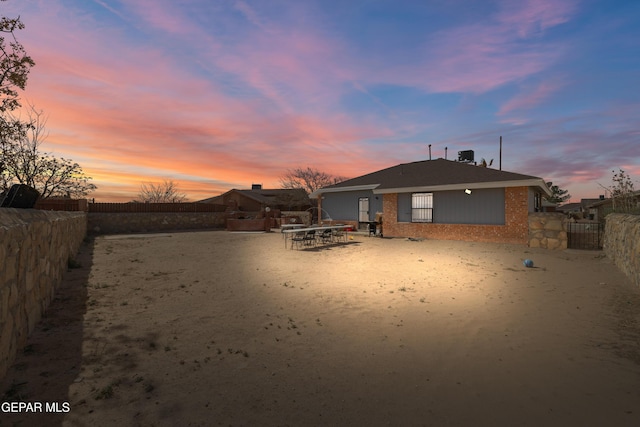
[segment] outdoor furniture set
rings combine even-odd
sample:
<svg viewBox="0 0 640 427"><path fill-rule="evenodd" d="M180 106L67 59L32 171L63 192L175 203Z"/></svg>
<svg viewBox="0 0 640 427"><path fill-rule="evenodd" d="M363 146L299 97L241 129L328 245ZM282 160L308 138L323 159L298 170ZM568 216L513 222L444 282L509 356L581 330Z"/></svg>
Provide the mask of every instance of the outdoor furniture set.
<svg viewBox="0 0 640 427"><path fill-rule="evenodd" d="M345 225L333 225L329 226L295 227L283 228L281 231L285 239L285 248L290 240L292 250L295 245L298 250L302 247L308 248L324 244L330 244L340 242L347 242L348 238L348 231L353 226Z"/></svg>

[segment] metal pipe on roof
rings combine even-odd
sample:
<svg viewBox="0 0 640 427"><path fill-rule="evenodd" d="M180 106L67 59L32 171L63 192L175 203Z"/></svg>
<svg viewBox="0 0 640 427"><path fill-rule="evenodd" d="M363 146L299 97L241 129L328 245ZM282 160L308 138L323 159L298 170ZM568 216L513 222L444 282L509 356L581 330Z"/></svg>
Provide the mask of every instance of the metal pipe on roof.
<svg viewBox="0 0 640 427"><path fill-rule="evenodd" d="M500 141L499 158L499 170L502 170L501 166L502 158L502 136L500 136Z"/></svg>

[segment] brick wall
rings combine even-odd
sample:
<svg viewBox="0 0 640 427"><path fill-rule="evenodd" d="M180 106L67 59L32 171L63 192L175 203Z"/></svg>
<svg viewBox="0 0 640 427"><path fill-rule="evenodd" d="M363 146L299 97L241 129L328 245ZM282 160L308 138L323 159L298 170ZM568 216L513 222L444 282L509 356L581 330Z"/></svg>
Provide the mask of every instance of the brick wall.
<svg viewBox="0 0 640 427"><path fill-rule="evenodd" d="M512 187L505 189L505 225L485 225L453 224L397 222L397 194L384 194L383 201L384 223L384 235L390 237L418 237L445 240L452 240L528 244L528 187Z"/></svg>
<svg viewBox="0 0 640 427"><path fill-rule="evenodd" d="M51 301L56 289L61 282L63 273L67 269L68 259L74 257L86 234L86 212L63 212L20 209L0 208L0 378L2 378L14 359L17 352L25 345L28 336L32 331Z"/></svg>

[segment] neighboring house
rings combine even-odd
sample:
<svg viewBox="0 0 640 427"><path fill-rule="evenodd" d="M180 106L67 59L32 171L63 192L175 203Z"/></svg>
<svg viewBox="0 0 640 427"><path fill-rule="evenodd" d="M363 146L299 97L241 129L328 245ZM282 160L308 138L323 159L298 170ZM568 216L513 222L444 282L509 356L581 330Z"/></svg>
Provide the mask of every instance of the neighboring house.
<svg viewBox="0 0 640 427"><path fill-rule="evenodd" d="M586 205L586 212L588 212L588 218L594 220L598 221L603 220L605 216L613 211L613 203L612 199L605 199L603 196L599 199L587 199L592 201ZM633 192L633 197L635 200L635 206L636 212L640 211L640 191Z"/></svg>
<svg viewBox="0 0 640 427"><path fill-rule="evenodd" d="M305 210L311 207L309 198L306 192L302 189L262 189L261 185L254 184L250 190L232 189L218 196L199 201L202 203L208 203L221 204L226 206L231 210L235 211L256 212L260 211L267 207L271 209L276 209L288 211L293 210Z"/></svg>
<svg viewBox="0 0 640 427"><path fill-rule="evenodd" d="M542 178L477 166L467 163L438 159L397 165L314 191L309 197L318 199L318 208L326 212L335 222L364 223L375 220L377 213L382 213L384 235L391 237L419 237L440 239L519 243L528 244L528 213L540 211L542 196L551 197L551 192Z"/></svg>
<svg viewBox="0 0 640 427"><path fill-rule="evenodd" d="M567 203L557 207L555 211L560 212L569 215L574 215L582 213L582 208L583 210L582 204L577 202L570 202L572 203Z"/></svg>
<svg viewBox="0 0 640 427"><path fill-rule="evenodd" d="M602 212L592 206L609 200L604 198L604 196L600 196L600 198L590 198L586 199L584 198L578 203L570 203L559 206L556 210L578 220L583 219L595 221L602 217Z"/></svg>

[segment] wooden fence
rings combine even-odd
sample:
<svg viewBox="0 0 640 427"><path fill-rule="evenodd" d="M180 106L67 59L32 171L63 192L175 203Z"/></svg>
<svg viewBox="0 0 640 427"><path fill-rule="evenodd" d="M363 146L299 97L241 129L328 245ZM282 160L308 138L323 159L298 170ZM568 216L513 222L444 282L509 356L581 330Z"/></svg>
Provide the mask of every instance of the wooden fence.
<svg viewBox="0 0 640 427"><path fill-rule="evenodd" d="M85 199L39 199L36 203L34 207L36 209L43 210L66 211L88 211L88 201Z"/></svg>

